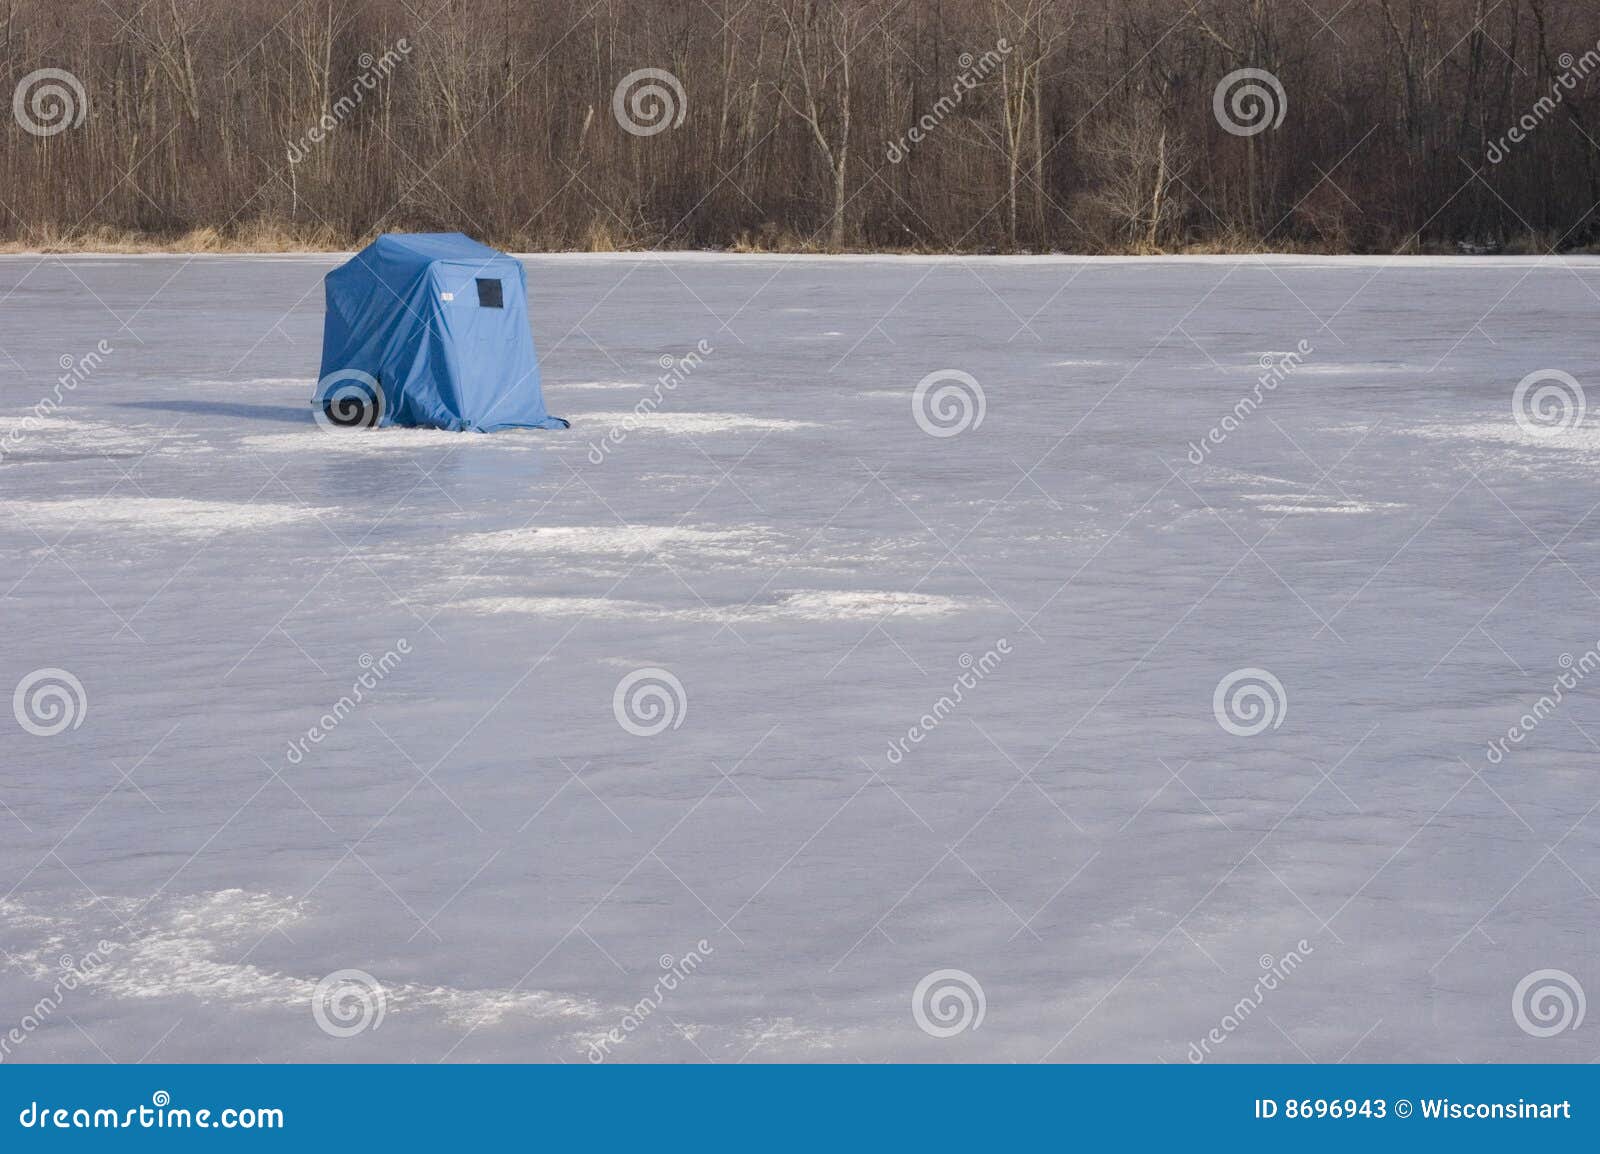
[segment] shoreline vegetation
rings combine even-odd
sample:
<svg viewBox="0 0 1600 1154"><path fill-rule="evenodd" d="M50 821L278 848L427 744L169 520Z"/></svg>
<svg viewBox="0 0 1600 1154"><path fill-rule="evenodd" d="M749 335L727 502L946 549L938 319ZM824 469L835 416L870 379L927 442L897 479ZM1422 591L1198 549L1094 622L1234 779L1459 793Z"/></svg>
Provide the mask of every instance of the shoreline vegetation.
<svg viewBox="0 0 1600 1154"><path fill-rule="evenodd" d="M836 249L795 237L783 239L768 229L759 241L743 237L728 245L590 243L580 247L550 243L549 238L526 237L509 239L474 237L504 251L520 253L582 253L707 252L750 255L1101 256L1153 257L1282 255L1319 256L1568 256L1600 254L1600 244L1556 248L1550 237L1527 235L1510 237L1503 244L1485 245L1435 240L1394 249L1359 249L1306 243L1262 242L1239 236L1154 247L1138 244L1089 248L1007 248L991 246L944 249L929 245L888 247L858 245ZM207 226L182 232L139 232L93 227L66 234L42 229L0 239L0 255L259 255L358 251L376 236L337 236L324 229L306 230L267 225L223 233Z"/></svg>
<svg viewBox="0 0 1600 1154"><path fill-rule="evenodd" d="M1600 6L1550 0L946 0L724 0L670 5L651 0L283 0L0 1L0 172L0 251L344 252L383 232L461 231L501 250L583 252L1222 254L1517 254L1596 251L1600 240Z"/></svg>

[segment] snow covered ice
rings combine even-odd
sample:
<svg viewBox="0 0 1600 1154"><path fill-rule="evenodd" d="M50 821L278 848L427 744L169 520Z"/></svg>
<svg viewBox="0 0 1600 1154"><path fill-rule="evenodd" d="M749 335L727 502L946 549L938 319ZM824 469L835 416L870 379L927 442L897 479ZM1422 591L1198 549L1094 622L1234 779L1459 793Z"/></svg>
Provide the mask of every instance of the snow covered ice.
<svg viewBox="0 0 1600 1154"><path fill-rule="evenodd" d="M1581 1027L1538 1038L1514 998L1525 976L1556 969L1599 991L1600 680L1581 680L1600 635L1597 417L1549 436L1513 412L1519 381L1555 369L1592 385L1600 263L1592 260L773 258L647 255L527 258L546 400L570 432L321 431L310 417L327 257L0 257L0 558L6 691L43 669L72 675L55 699L18 698L0 747L0 1033L36 1015L5 1061L588 1061L609 1034L608 1060L1188 1061L1208 1035L1207 1061L1591 1060ZM382 1015L330 1030L318 985L345 970L372 976ZM982 394L942 393L956 435L912 401L919 382L945 369L969 374ZM969 1003L912 1004L939 970L961 970ZM52 987L104 943L104 957L55 1003ZM53 412L31 416L72 364L82 373ZM1534 708L1564 674L1576 682L1553 710ZM1270 365L1283 379L1240 410Z"/></svg>

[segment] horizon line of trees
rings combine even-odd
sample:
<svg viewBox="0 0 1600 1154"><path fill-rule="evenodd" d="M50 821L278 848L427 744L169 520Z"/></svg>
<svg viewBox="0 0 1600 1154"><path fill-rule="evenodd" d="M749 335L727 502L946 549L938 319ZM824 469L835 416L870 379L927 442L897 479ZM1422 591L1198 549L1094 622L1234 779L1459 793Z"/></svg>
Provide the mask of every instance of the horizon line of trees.
<svg viewBox="0 0 1600 1154"><path fill-rule="evenodd" d="M103 0L0 0L0 75L13 115L0 124L0 240L28 243L175 237L205 229L223 243L351 245L380 231L460 229L503 248L713 247L1105 252L1268 247L1367 252L1433 247L1574 249L1600 240L1600 5L1574 0L515 0Z"/></svg>

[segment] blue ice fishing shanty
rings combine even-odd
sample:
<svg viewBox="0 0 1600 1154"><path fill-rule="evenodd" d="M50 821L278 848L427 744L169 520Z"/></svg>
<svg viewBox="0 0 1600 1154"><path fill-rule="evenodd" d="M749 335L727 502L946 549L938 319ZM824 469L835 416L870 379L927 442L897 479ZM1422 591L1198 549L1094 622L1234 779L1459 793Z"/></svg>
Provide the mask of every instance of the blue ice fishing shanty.
<svg viewBox="0 0 1600 1154"><path fill-rule="evenodd" d="M312 402L318 421L340 427L413 426L480 431L522 427L552 429L569 427L564 419L550 416L545 406L527 306L525 272L519 261L457 233L385 234L325 277L326 313L319 385Z"/></svg>

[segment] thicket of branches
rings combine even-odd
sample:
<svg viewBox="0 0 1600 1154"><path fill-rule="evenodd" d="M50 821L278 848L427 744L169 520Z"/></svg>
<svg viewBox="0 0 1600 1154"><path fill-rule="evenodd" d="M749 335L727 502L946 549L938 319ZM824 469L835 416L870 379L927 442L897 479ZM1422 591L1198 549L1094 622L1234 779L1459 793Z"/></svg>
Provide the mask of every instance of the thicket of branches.
<svg viewBox="0 0 1600 1154"><path fill-rule="evenodd" d="M27 245L195 234L221 243L350 245L378 231L458 229L512 249L705 246L1111 251L1264 246L1366 251L1464 245L1574 248L1595 242L1600 184L1600 6L1589 0L498 0L0 0L0 67L6 95L40 68L70 71L88 98L82 121L45 136L27 132L16 115L0 123L0 238ZM1219 81L1241 68L1271 72L1288 102L1282 123L1249 136L1227 132L1213 104ZM676 78L621 105L659 132L629 133L613 108L619 81L646 67ZM29 118L53 110L24 102Z"/></svg>

